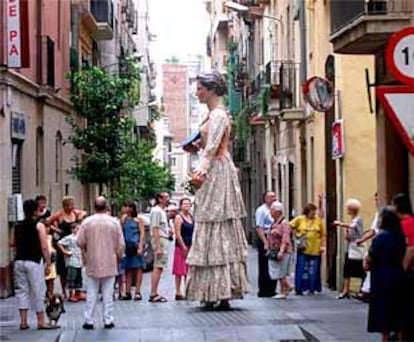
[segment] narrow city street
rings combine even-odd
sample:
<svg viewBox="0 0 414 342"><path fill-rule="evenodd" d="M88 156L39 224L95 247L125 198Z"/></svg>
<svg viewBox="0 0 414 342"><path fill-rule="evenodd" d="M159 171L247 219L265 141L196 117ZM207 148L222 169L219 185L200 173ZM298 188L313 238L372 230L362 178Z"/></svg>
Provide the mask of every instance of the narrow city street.
<svg viewBox="0 0 414 342"><path fill-rule="evenodd" d="M150 274L145 274L142 292L145 299L141 302L127 301L115 301L116 328L112 330L103 330L101 305L97 307L95 331L84 331L81 326L83 322L83 303L66 303L66 314L62 315L60 322L62 329L54 331L36 331L35 326L34 313L32 313L29 322L31 329L21 332L18 327L19 321L15 298L0 301L1 316L0 341L53 341L57 342L120 341L241 341L378 341L380 336L366 333L367 310L368 306L356 300L335 300L335 293L326 290L322 295L300 297L292 295L286 301L256 297L256 250L250 249L249 274L252 290L246 296L245 300L232 302L234 309L228 312L206 312L199 309L197 303L174 301L174 281L169 268L164 275L161 282L161 291L170 301L164 304L155 304L147 302L149 287Z"/></svg>

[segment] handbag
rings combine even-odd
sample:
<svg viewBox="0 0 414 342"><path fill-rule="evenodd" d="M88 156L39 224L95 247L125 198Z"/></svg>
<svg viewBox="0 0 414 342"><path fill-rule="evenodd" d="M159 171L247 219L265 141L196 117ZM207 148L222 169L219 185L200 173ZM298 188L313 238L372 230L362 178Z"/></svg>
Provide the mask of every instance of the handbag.
<svg viewBox="0 0 414 342"><path fill-rule="evenodd" d="M266 254L268 258L268 259L278 261L278 255L280 251L280 249L278 248L272 248L274 249L269 249L267 253Z"/></svg>
<svg viewBox="0 0 414 342"><path fill-rule="evenodd" d="M354 242L350 242L349 244L348 253L348 258L351 260L363 260L364 257L366 252L366 248L364 244L360 245L358 245Z"/></svg>
<svg viewBox="0 0 414 342"><path fill-rule="evenodd" d="M127 244L125 250L125 255L128 257L132 257L137 256L137 246L134 244Z"/></svg>
<svg viewBox="0 0 414 342"><path fill-rule="evenodd" d="M303 252L306 248L306 244L307 240L306 233L300 236L296 236L295 241L295 242L297 249L298 252Z"/></svg>

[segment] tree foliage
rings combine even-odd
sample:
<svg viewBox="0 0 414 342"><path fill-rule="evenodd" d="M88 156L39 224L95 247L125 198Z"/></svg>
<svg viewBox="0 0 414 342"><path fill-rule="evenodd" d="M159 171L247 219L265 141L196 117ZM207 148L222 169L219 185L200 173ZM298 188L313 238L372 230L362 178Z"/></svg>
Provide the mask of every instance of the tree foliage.
<svg viewBox="0 0 414 342"><path fill-rule="evenodd" d="M139 93L140 85L139 70L134 62L126 59L119 74L113 74L102 68L96 67L86 68L70 74L71 83L70 98L79 117L69 116L68 121L73 128L69 140L80 153L73 156L74 165L70 171L76 179L85 184L90 183L99 184L101 190L104 184L108 188L110 197L116 201L131 198L138 200L144 198L149 198L160 189L171 190L171 177L167 169L152 159L153 142L135 141L133 130L135 123L129 114L129 110L139 104Z"/></svg>
<svg viewBox="0 0 414 342"><path fill-rule="evenodd" d="M165 191L169 192L173 190L175 181L169 170L163 165L154 159L153 154L153 142L141 139L133 142L128 145L122 159L122 169L118 191L114 196L119 204L129 197L137 200L153 198L158 192Z"/></svg>

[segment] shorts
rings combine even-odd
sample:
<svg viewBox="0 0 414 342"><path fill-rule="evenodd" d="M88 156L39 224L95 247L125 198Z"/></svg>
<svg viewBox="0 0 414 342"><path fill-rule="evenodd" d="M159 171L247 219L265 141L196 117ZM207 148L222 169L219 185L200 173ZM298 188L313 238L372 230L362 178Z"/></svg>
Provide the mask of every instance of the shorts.
<svg viewBox="0 0 414 342"><path fill-rule="evenodd" d="M168 255L169 243L170 241L166 238L160 237L160 241L161 249L163 253L161 256L157 257L155 253L156 251L155 239L153 237L152 240L152 245L154 253L154 262L153 267L156 268L164 268L168 266Z"/></svg>
<svg viewBox="0 0 414 342"><path fill-rule="evenodd" d="M16 291L16 296L18 300L18 309L33 309L37 312L43 311L44 307L44 300L46 288L44 278L44 265L41 263L37 263L33 261L16 260L14 264L14 272Z"/></svg>
<svg viewBox="0 0 414 342"><path fill-rule="evenodd" d="M282 260L278 261L269 259L268 262L269 277L273 280L277 280L285 278L289 275L289 270L291 258L291 253L285 253Z"/></svg>
<svg viewBox="0 0 414 342"><path fill-rule="evenodd" d="M82 284L82 268L73 267L69 266L68 268L67 266L67 285L68 289L74 289L78 290L82 289L83 285Z"/></svg>

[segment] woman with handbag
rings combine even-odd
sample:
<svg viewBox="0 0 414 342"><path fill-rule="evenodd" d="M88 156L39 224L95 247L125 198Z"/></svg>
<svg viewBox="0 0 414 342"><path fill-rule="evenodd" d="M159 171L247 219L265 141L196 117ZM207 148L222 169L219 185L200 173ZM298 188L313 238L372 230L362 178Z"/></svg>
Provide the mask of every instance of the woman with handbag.
<svg viewBox="0 0 414 342"><path fill-rule="evenodd" d="M128 201L124 203L124 215L121 219L121 225L122 225L125 242L125 255L122 260L121 265L125 272L125 278L126 282L125 287L125 294L119 299L124 300L131 300L132 298L131 292L132 278L134 271L136 271L136 287L134 300L142 300L142 296L140 292L142 282L143 270L145 266L145 260L143 256L143 249L145 238L145 228L143 219L139 217L138 218L136 205L134 201Z"/></svg>
<svg viewBox="0 0 414 342"><path fill-rule="evenodd" d="M271 227L268 235L269 247L268 253L269 275L272 280L280 280L281 289L280 293L274 296L275 299L286 299L291 287L288 282L287 278L289 274L289 269L292 251L291 234L291 229L288 222L283 215L283 204L275 200L270 207L270 213L274 220L274 222Z"/></svg>
<svg viewBox="0 0 414 342"><path fill-rule="evenodd" d="M346 229L346 233L345 237L347 242L347 249L344 266L343 273L344 280L343 285L343 289L341 293L337 298L338 299L350 298L349 291L350 293L350 278L361 278L361 286L365 276L365 272L363 268L363 260L365 252L365 245L357 245L357 240L361 238L364 231L362 219L358 216L361 208L361 204L359 200L351 198L347 200L346 205L347 212L351 219L351 223L344 223L337 220L333 222L333 225L337 227L341 227Z"/></svg>
<svg viewBox="0 0 414 342"><path fill-rule="evenodd" d="M297 252L296 257L295 282L295 290L297 295L303 295L303 292L309 290L310 295L322 291L321 278L321 254L325 251L326 235L326 229L323 220L323 213L321 209L321 198L319 204L319 216L317 216L318 207L312 203L307 205L302 212L304 214L295 218L289 223L294 233L296 248Z"/></svg>

